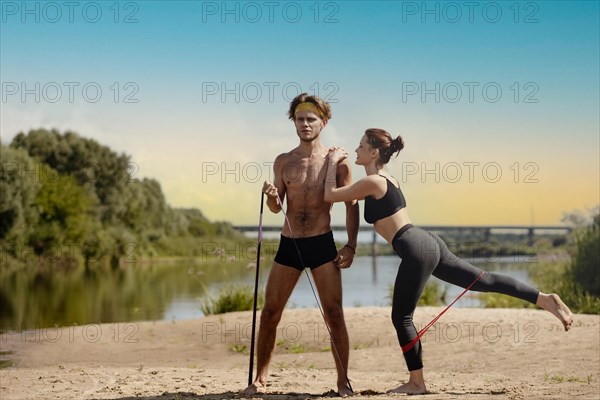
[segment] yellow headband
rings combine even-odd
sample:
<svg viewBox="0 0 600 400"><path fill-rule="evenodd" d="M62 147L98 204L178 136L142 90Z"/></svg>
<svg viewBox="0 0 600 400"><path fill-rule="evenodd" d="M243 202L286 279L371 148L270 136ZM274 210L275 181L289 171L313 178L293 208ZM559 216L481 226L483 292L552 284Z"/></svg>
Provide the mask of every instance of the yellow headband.
<svg viewBox="0 0 600 400"><path fill-rule="evenodd" d="M309 111L313 112L322 118L324 118L323 114L322 113L313 103L309 102L304 102L297 105L294 111L294 117L298 112L305 111Z"/></svg>

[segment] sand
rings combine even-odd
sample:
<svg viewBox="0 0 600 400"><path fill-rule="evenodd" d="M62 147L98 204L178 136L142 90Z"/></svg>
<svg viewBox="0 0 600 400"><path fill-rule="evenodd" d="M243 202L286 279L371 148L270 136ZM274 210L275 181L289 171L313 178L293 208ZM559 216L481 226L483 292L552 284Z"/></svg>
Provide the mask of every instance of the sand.
<svg viewBox="0 0 600 400"><path fill-rule="evenodd" d="M185 321L142 322L78 326L1 335L0 342L2 351L14 351L15 366L0 370L0 396L1 400L18 399L232 399L247 383L251 312L240 312ZM426 334L423 341L425 373L429 394L410 397L416 399L600 399L600 317L596 315L575 315L573 328L567 334L552 315L542 310L524 309L479 309L457 308L451 310ZM255 397L266 399L309 399L334 396L336 376L325 327L317 309L286 309L278 330L278 343L270 369L269 394ZM345 309L351 344L349 376L358 399L391 399L405 396L384 394L388 390L406 381L408 375L389 316L390 308L364 308ZM419 307L414 320L421 327L442 309L438 307Z"/></svg>

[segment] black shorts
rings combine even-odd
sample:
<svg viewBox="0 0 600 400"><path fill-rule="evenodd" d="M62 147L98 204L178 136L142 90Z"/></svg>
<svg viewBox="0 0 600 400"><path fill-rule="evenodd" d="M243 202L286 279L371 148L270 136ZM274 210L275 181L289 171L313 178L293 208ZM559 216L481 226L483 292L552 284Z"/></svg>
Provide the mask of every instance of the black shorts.
<svg viewBox="0 0 600 400"><path fill-rule="evenodd" d="M332 230L330 232L316 236L294 239L281 235L279 247L276 255L274 261L282 265L291 267L301 271L306 267L311 269L311 270L324 264L333 261L337 254L337 250L334 240Z"/></svg>

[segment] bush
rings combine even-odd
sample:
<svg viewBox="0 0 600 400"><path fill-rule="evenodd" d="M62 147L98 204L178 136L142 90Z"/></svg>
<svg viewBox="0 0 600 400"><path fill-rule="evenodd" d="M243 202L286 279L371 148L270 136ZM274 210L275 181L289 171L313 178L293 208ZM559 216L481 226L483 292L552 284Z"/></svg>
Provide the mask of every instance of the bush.
<svg viewBox="0 0 600 400"><path fill-rule="evenodd" d="M594 216L592 224L587 226L575 235L576 248L571 267L568 271L571 276L573 281L585 292L596 297L600 296L600 213Z"/></svg>
<svg viewBox="0 0 600 400"><path fill-rule="evenodd" d="M206 315L217 314L239 311L245 311L252 310L253 307L254 293L253 287L246 285L227 285L220 289L219 293L214 297L209 295L203 303L201 307L202 312ZM257 308L262 307L264 298L261 290L258 297L258 303Z"/></svg>
<svg viewBox="0 0 600 400"><path fill-rule="evenodd" d="M489 292L491 293L481 293L477 296L482 303L485 308L532 308L536 306L523 300L502 294Z"/></svg>
<svg viewBox="0 0 600 400"><path fill-rule="evenodd" d="M441 291L440 286L437 282L429 281L426 285L420 298L417 306L439 306L445 304L445 299L447 291L446 287ZM392 305L393 299L394 286L390 285L388 290L389 290L387 298L389 299L389 304Z"/></svg>
<svg viewBox="0 0 600 400"><path fill-rule="evenodd" d="M578 283L574 281L572 277L571 266L566 263L540 263L537 268L531 271L532 275L532 279L538 286L541 291L547 293L557 293L568 307L575 313L594 314L600 314L600 297L593 296L583 290Z"/></svg>
<svg viewBox="0 0 600 400"><path fill-rule="evenodd" d="M567 213L563 216L563 221L574 228L569 237L567 245L572 260L570 264L553 264L540 266L539 271L533 278L539 285L543 292L557 292L574 313L600 314L600 213L597 207L587 214L579 211Z"/></svg>
<svg viewBox="0 0 600 400"><path fill-rule="evenodd" d="M556 292L560 293L561 298L570 308L574 313L593 314L600 314L600 297L590 295L590 294L582 290L578 285L571 281L570 281L568 276L565 276L565 278L557 284L557 288ZM569 272L568 272L564 275L569 275Z"/></svg>

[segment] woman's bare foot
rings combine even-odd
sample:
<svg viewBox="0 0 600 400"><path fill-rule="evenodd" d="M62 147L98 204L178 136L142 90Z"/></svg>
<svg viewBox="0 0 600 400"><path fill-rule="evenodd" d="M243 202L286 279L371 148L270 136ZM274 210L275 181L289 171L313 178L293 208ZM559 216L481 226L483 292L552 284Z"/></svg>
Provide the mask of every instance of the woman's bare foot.
<svg viewBox="0 0 600 400"><path fill-rule="evenodd" d="M427 393L427 391L425 385L418 385L409 381L408 383L401 385L398 387L394 389L389 390L385 393L391 393L412 394L423 394Z"/></svg>
<svg viewBox="0 0 600 400"><path fill-rule="evenodd" d="M387 391L387 393L393 393L416 394L423 394L427 393L424 377L423 368L417 370L413 370L409 371L409 378L408 382L394 389Z"/></svg>
<svg viewBox="0 0 600 400"><path fill-rule="evenodd" d="M261 382L257 380L245 389L240 392L239 395L241 397L249 397L257 393L266 393L266 384Z"/></svg>
<svg viewBox="0 0 600 400"><path fill-rule="evenodd" d="M560 298L557 294L548 294L540 293L536 304L542 308L550 312L554 315L560 320L564 327L565 331L568 331L571 327L573 320L572 313L568 307Z"/></svg>
<svg viewBox="0 0 600 400"><path fill-rule="evenodd" d="M341 384L338 384L338 393L340 397L350 397L354 396L354 392L349 387L347 382L345 382Z"/></svg>

